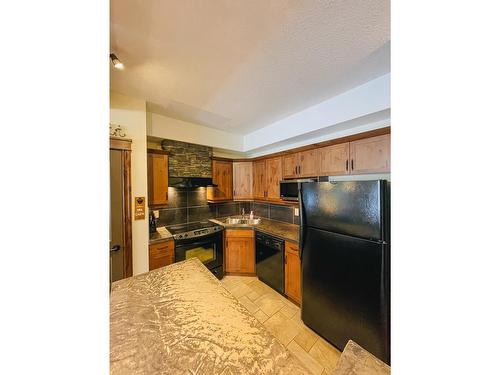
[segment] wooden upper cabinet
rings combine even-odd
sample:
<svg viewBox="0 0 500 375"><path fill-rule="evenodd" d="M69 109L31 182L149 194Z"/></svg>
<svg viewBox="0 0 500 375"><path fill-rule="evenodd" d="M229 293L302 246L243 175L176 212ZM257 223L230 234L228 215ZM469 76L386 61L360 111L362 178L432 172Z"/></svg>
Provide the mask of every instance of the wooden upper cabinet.
<svg viewBox="0 0 500 375"><path fill-rule="evenodd" d="M299 171L298 175L301 177L311 177L318 176L318 151L319 150L315 149L304 151L299 153L298 158L298 167Z"/></svg>
<svg viewBox="0 0 500 375"><path fill-rule="evenodd" d="M266 187L266 165L265 160L253 161L253 197L256 199L265 199Z"/></svg>
<svg viewBox="0 0 500 375"><path fill-rule="evenodd" d="M168 201L168 154L159 150L148 150L148 193L149 197L148 201L150 206L154 206L167 205Z"/></svg>
<svg viewBox="0 0 500 375"><path fill-rule="evenodd" d="M301 264L299 256L298 245L285 241L285 294L291 299L300 304L301 302Z"/></svg>
<svg viewBox="0 0 500 375"><path fill-rule="evenodd" d="M368 138L350 142L350 160L351 174L374 173L390 172L390 134L380 136Z"/></svg>
<svg viewBox="0 0 500 375"><path fill-rule="evenodd" d="M212 176L213 182L218 186L215 188L213 188L213 194L209 195L207 192L207 198L210 200L229 200L233 199L233 166L231 161L217 160L212 160Z"/></svg>
<svg viewBox="0 0 500 375"><path fill-rule="evenodd" d="M252 191L253 185L253 173L252 162L233 162L233 199L252 199L253 197Z"/></svg>
<svg viewBox="0 0 500 375"><path fill-rule="evenodd" d="M349 174L350 169L349 158L349 142L340 144L321 148L318 150L319 154L319 176L325 176L342 175Z"/></svg>
<svg viewBox="0 0 500 375"><path fill-rule="evenodd" d="M227 229L225 232L225 251L224 255L225 269L225 273L255 274L255 251L254 230L245 230Z"/></svg>
<svg viewBox="0 0 500 375"><path fill-rule="evenodd" d="M283 167L283 178L293 178L298 177L298 160L299 154L295 153L293 154L284 155L282 159Z"/></svg>
<svg viewBox="0 0 500 375"><path fill-rule="evenodd" d="M266 170L267 180L266 193L265 195L267 199L272 200L280 200L280 182L282 179L282 157L273 157L275 158L266 159Z"/></svg>

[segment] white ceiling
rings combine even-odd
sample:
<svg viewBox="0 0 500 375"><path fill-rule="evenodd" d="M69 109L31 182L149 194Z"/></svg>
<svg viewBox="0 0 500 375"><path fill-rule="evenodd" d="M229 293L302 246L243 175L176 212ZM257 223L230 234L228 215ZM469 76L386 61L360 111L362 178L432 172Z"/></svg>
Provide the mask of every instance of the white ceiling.
<svg viewBox="0 0 500 375"><path fill-rule="evenodd" d="M252 1L216 0L207 1L201 0L111 0L111 51L116 53L125 66L123 71L111 69L111 88L117 92L146 100L150 111L182 120L236 133L246 134L341 93L390 71L390 2L386 0L369 1L362 0L327 1L313 0L256 0Z"/></svg>

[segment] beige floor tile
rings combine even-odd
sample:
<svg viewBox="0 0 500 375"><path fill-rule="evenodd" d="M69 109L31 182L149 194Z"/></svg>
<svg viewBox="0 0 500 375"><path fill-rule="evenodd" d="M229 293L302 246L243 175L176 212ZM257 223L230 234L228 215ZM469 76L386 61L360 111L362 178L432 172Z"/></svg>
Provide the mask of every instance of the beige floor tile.
<svg viewBox="0 0 500 375"><path fill-rule="evenodd" d="M257 319L258 320L262 323L264 323L269 317L263 312L259 309L254 313L253 314Z"/></svg>
<svg viewBox="0 0 500 375"><path fill-rule="evenodd" d="M247 285L252 283L257 280L258 280L258 278L253 276L241 276L241 281Z"/></svg>
<svg viewBox="0 0 500 375"><path fill-rule="evenodd" d="M295 314L300 313L300 309L298 306L294 305L285 304L280 311L282 313L288 318L292 318Z"/></svg>
<svg viewBox="0 0 500 375"><path fill-rule="evenodd" d="M314 332L302 323L298 323L299 328L299 332L295 338L294 339L306 352L310 352L309 351L316 342L318 340L319 336Z"/></svg>
<svg viewBox="0 0 500 375"><path fill-rule="evenodd" d="M242 296L238 298L238 299L243 306L245 306L249 312L253 314L254 313L258 310L259 310L258 306L256 305L245 296Z"/></svg>
<svg viewBox="0 0 500 375"><path fill-rule="evenodd" d="M238 286L231 290L229 291L237 298L238 298L247 294L251 292L252 291L249 286L243 283L239 283Z"/></svg>
<svg viewBox="0 0 500 375"><path fill-rule="evenodd" d="M309 371L313 374L317 375L321 375L324 369L322 365L320 364L298 345L295 341L291 341L287 347Z"/></svg>
<svg viewBox="0 0 500 375"><path fill-rule="evenodd" d="M253 302L265 313L269 316L273 315L281 309L284 305L283 301L275 295L271 293L266 293Z"/></svg>
<svg viewBox="0 0 500 375"><path fill-rule="evenodd" d="M334 370L338 360L341 354L338 350L321 338L319 338L309 351L309 354L319 363L325 368L328 373L330 373Z"/></svg>
<svg viewBox="0 0 500 375"><path fill-rule="evenodd" d="M252 302L259 298L262 295L258 293L253 290L248 294L246 295Z"/></svg>
<svg viewBox="0 0 500 375"><path fill-rule="evenodd" d="M299 328L296 324L288 319L282 314L279 311L272 316L264 322L264 326L284 345L288 345L299 332Z"/></svg>

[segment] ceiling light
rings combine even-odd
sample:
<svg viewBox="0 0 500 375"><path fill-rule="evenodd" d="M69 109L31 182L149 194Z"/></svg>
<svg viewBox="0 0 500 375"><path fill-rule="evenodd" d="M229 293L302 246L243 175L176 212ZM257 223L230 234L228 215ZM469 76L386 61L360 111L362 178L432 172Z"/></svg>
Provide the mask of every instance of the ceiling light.
<svg viewBox="0 0 500 375"><path fill-rule="evenodd" d="M120 61L115 54L111 53L110 56L110 58L113 64L114 68L122 70L123 68L124 70L124 65Z"/></svg>

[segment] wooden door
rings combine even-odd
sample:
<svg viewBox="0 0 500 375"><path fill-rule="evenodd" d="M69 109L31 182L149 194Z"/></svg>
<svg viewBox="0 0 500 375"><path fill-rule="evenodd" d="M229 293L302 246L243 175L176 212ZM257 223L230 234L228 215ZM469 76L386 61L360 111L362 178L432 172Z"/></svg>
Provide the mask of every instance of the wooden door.
<svg viewBox="0 0 500 375"><path fill-rule="evenodd" d="M169 240L155 244L149 245L149 271L174 263L174 240Z"/></svg>
<svg viewBox="0 0 500 375"><path fill-rule="evenodd" d="M127 140L120 138L110 138L110 231L109 235L110 255L110 283L133 275L132 262L131 193L131 140Z"/></svg>
<svg viewBox="0 0 500 375"><path fill-rule="evenodd" d="M390 134L363 139L356 141L350 142L349 148L350 152L350 160L351 174L374 173L390 172Z"/></svg>
<svg viewBox="0 0 500 375"><path fill-rule="evenodd" d="M266 174L267 178L266 195L267 200L280 200L280 182L282 179L282 157L273 157L275 158L266 159Z"/></svg>
<svg viewBox="0 0 500 375"><path fill-rule="evenodd" d="M296 244L285 241L285 294L291 299L300 304L301 302L301 265L299 256L298 247Z"/></svg>
<svg viewBox="0 0 500 375"><path fill-rule="evenodd" d="M319 149L319 175L323 176L344 175L349 174L350 169L349 162L349 142L325 147Z"/></svg>
<svg viewBox="0 0 500 375"><path fill-rule="evenodd" d="M263 200L265 199L266 187L266 167L265 160L261 160L253 162L253 195L254 199L258 199Z"/></svg>
<svg viewBox="0 0 500 375"><path fill-rule="evenodd" d="M225 254L224 252L225 270L226 273L246 274L255 274L255 255L254 230L228 230L225 231Z"/></svg>
<svg viewBox="0 0 500 375"><path fill-rule="evenodd" d="M318 151L319 150L315 149L304 151L299 153L299 173L298 173L300 177L311 177L318 176L319 169L318 156Z"/></svg>
<svg viewBox="0 0 500 375"><path fill-rule="evenodd" d="M158 206L167 205L168 201L168 155L159 150L148 150L148 195L149 193L148 201L150 206Z"/></svg>
<svg viewBox="0 0 500 375"><path fill-rule="evenodd" d="M284 179L289 178L293 178L298 177L298 154L294 153L296 154L291 154L283 156L282 160L283 162L283 177Z"/></svg>
<svg viewBox="0 0 500 375"><path fill-rule="evenodd" d="M233 185L232 169L233 169L231 161L213 160L212 164L213 172L213 182L218 185L215 189L215 200L231 200L233 197Z"/></svg>
<svg viewBox="0 0 500 375"><path fill-rule="evenodd" d="M233 162L233 200L242 199L252 199L253 197L252 193L253 187L252 185L253 183L252 162Z"/></svg>

